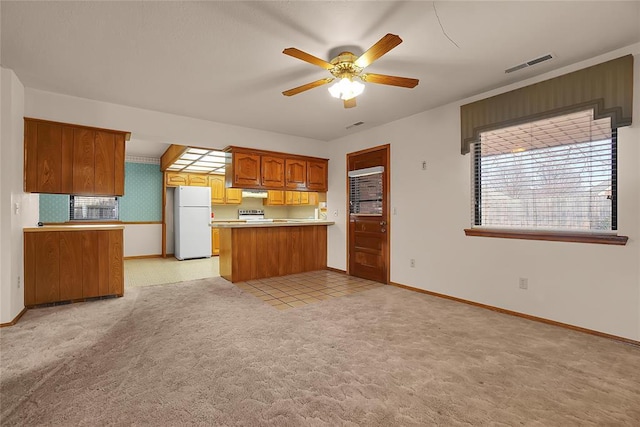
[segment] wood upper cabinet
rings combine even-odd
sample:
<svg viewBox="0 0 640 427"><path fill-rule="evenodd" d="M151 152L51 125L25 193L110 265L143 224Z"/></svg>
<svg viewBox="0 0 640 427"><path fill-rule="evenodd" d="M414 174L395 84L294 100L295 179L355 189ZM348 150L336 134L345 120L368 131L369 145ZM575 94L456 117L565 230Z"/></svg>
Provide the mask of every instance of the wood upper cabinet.
<svg viewBox="0 0 640 427"><path fill-rule="evenodd" d="M101 230L48 231L24 231L24 278L25 306L31 306L62 301L70 301L108 295L122 296L124 292L123 229Z"/></svg>
<svg viewBox="0 0 640 427"><path fill-rule="evenodd" d="M229 188L225 188L225 204L241 204L242 202L242 189Z"/></svg>
<svg viewBox="0 0 640 427"><path fill-rule="evenodd" d="M293 159L285 159L285 184L286 188L295 189L306 189L307 179L307 163L305 160Z"/></svg>
<svg viewBox="0 0 640 427"><path fill-rule="evenodd" d="M327 161L323 161L309 160L307 163L307 181L306 185L307 189L315 191L320 191L325 192L328 188L328 167L327 169L328 164Z"/></svg>
<svg viewBox="0 0 640 427"><path fill-rule="evenodd" d="M234 153L232 161L233 166L232 169L234 175L232 187L238 187L242 188L243 186L252 187L257 187L261 186L261 177L260 175L261 159L259 154L247 153Z"/></svg>
<svg viewBox="0 0 640 427"><path fill-rule="evenodd" d="M207 175L199 174L188 174L187 179L187 185L190 186L201 186L205 187L210 185ZM224 187L224 179L223 181L223 189Z"/></svg>
<svg viewBox="0 0 640 427"><path fill-rule="evenodd" d="M188 174L180 172L165 172L165 180L166 186L184 186L188 185Z"/></svg>
<svg viewBox="0 0 640 427"><path fill-rule="evenodd" d="M285 198L284 191L280 190L268 190L268 198L263 200L263 205L278 206L285 205Z"/></svg>
<svg viewBox="0 0 640 427"><path fill-rule="evenodd" d="M25 118L24 161L24 191L42 193L115 196L124 194L124 177L125 141L128 137L129 133L68 124Z"/></svg>
<svg viewBox="0 0 640 427"><path fill-rule="evenodd" d="M226 176L226 187L277 190L327 191L327 160L318 158L261 150L230 146L224 149L231 157L231 162L227 163Z"/></svg>
<svg viewBox="0 0 640 427"><path fill-rule="evenodd" d="M225 177L222 175L209 175L209 185L211 189L211 204L225 204Z"/></svg>
<svg viewBox="0 0 640 427"><path fill-rule="evenodd" d="M281 157L263 155L261 158L262 178L261 182L264 187L283 188L285 184L284 174L285 168L285 159Z"/></svg>
<svg viewBox="0 0 640 427"><path fill-rule="evenodd" d="M300 192L300 204L303 205L308 205L309 203L309 192Z"/></svg>
<svg viewBox="0 0 640 427"><path fill-rule="evenodd" d="M285 204L288 205L300 205L301 203L301 193L297 191L285 191Z"/></svg>

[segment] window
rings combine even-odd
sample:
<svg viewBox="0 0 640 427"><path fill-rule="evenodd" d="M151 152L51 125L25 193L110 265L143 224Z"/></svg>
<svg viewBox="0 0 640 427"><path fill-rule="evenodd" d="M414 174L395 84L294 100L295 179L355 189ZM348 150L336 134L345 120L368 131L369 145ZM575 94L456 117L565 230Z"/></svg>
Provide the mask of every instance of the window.
<svg viewBox="0 0 640 427"><path fill-rule="evenodd" d="M383 190L382 177L384 169L381 165L364 169L356 170L348 172L350 193L350 214L367 215L382 215L383 208L382 203L383 198L382 195Z"/></svg>
<svg viewBox="0 0 640 427"><path fill-rule="evenodd" d="M612 131L610 118L594 120L593 109L481 133L480 142L472 146L473 162L472 218L475 227L506 228L521 230L603 232L617 230L616 199L617 195L616 174L616 130Z"/></svg>
<svg viewBox="0 0 640 427"><path fill-rule="evenodd" d="M119 199L116 197L72 196L70 198L70 212L69 216L71 221L113 221L119 219Z"/></svg>

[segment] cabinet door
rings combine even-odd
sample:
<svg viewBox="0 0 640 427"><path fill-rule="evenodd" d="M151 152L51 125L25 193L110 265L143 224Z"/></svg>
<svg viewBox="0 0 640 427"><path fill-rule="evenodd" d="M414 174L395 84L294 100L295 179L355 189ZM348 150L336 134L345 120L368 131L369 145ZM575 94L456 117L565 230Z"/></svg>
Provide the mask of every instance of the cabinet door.
<svg viewBox="0 0 640 427"><path fill-rule="evenodd" d="M83 284L82 280L83 272L83 246L82 233L75 231L58 232L60 251L60 259L62 263L60 270L60 280L59 299L62 301L80 299L83 297Z"/></svg>
<svg viewBox="0 0 640 427"><path fill-rule="evenodd" d="M219 233L219 229L217 228L212 228L212 255L219 255L220 249Z"/></svg>
<svg viewBox="0 0 640 427"><path fill-rule="evenodd" d="M84 195L90 195L94 194L95 170L95 131L88 129L78 128L73 130L73 165L72 182L73 194Z"/></svg>
<svg viewBox="0 0 640 427"><path fill-rule="evenodd" d="M286 201L286 205L300 205L301 198L300 193L301 192L295 191L286 191L285 194Z"/></svg>
<svg viewBox="0 0 640 427"><path fill-rule="evenodd" d="M222 175L209 175L209 185L211 189L211 204L225 204L225 177Z"/></svg>
<svg viewBox="0 0 640 427"><path fill-rule="evenodd" d="M203 174L188 174L187 181L187 185L192 186L201 186L205 187L209 185L208 178L208 176Z"/></svg>
<svg viewBox="0 0 640 427"><path fill-rule="evenodd" d="M320 191L327 191L327 161L317 161L313 160L307 162L307 187L309 190Z"/></svg>
<svg viewBox="0 0 640 427"><path fill-rule="evenodd" d="M294 159L285 159L285 184L286 188L301 189L306 188L307 174L307 168L306 161L302 160Z"/></svg>
<svg viewBox="0 0 640 427"><path fill-rule="evenodd" d="M115 193L115 134L98 130L95 134L95 158L94 181L94 194L99 195L110 195Z"/></svg>
<svg viewBox="0 0 640 427"><path fill-rule="evenodd" d="M234 187L240 187L244 186L255 187L261 185L260 168L260 155L248 153L234 152L233 155L233 169L234 173L233 182Z"/></svg>
<svg viewBox="0 0 640 427"><path fill-rule="evenodd" d="M167 186L186 186L188 183L188 174L184 173L176 172L165 172L165 181Z"/></svg>
<svg viewBox="0 0 640 427"><path fill-rule="evenodd" d="M285 192L280 190L269 190L267 199L264 199L263 202L264 205L276 206L280 206L285 204Z"/></svg>
<svg viewBox="0 0 640 427"><path fill-rule="evenodd" d="M73 159L73 137L72 130L64 126L47 123L40 123L25 119L24 162L24 192L30 192L68 194L72 192L71 181L71 170Z"/></svg>
<svg viewBox="0 0 640 427"><path fill-rule="evenodd" d="M319 202L319 196L317 192L309 192L308 195L309 201L308 199L308 204L310 205L317 206Z"/></svg>
<svg viewBox="0 0 640 427"><path fill-rule="evenodd" d="M276 188L284 188L284 174L285 162L284 158L264 155L261 156L262 178L262 185L267 187Z"/></svg>
<svg viewBox="0 0 640 427"><path fill-rule="evenodd" d="M228 204L241 204L242 202L242 189L229 188L225 188L225 203Z"/></svg>
<svg viewBox="0 0 640 427"><path fill-rule="evenodd" d="M36 264L35 273L35 304L40 304L58 301L60 300L60 262L61 264L59 237L57 232L37 232L35 254Z"/></svg>
<svg viewBox="0 0 640 427"><path fill-rule="evenodd" d="M83 274L82 281L83 297L86 298L95 297L100 295L100 277L101 269L99 263L99 250L100 250L98 237L99 231L86 231L81 233L82 235L82 258Z"/></svg>
<svg viewBox="0 0 640 427"><path fill-rule="evenodd" d="M309 203L309 193L307 192L300 192L300 204L303 205L308 205Z"/></svg>

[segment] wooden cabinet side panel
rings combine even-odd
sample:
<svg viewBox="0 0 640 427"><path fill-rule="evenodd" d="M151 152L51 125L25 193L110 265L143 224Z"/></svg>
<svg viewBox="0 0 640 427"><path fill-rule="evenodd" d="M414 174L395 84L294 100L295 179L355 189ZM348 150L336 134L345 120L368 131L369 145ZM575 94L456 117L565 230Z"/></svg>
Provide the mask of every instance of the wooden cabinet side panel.
<svg viewBox="0 0 640 427"><path fill-rule="evenodd" d="M36 256L36 250L37 244L36 233L23 233L24 237L24 292L25 306L30 306L36 304L35 280L36 276L36 267L37 263Z"/></svg>
<svg viewBox="0 0 640 427"><path fill-rule="evenodd" d="M97 131L95 134L94 154L95 152L94 179L94 193L97 195L111 195L115 193L115 135L112 133Z"/></svg>
<svg viewBox="0 0 640 427"><path fill-rule="evenodd" d="M95 131L87 129L80 128L74 130L73 175L73 194L93 195L94 191L94 182L95 146L94 142L95 136Z"/></svg>
<svg viewBox="0 0 640 427"><path fill-rule="evenodd" d="M83 270L83 297L88 298L98 296L100 293L99 277L100 273L98 262L99 262L98 233L97 231L88 231L82 232L83 248L83 258L82 262Z"/></svg>
<svg viewBox="0 0 640 427"><path fill-rule="evenodd" d="M37 261L35 280L35 303L40 304L59 301L60 275L60 252L59 237L57 232L37 232L36 242L35 257Z"/></svg>
<svg viewBox="0 0 640 427"><path fill-rule="evenodd" d="M79 299L83 297L82 281L83 269L82 240L82 236L80 232L70 231L72 232L59 232L60 256L60 294L59 299L62 301Z"/></svg>
<svg viewBox="0 0 640 427"><path fill-rule="evenodd" d="M212 255L216 256L220 254L220 229L216 228L212 228Z"/></svg>
<svg viewBox="0 0 640 427"><path fill-rule="evenodd" d="M123 237L123 230L112 230L100 232L108 236L108 251L106 255L108 256L108 288L104 295L115 295L122 296L124 293L124 282Z"/></svg>
<svg viewBox="0 0 640 427"><path fill-rule="evenodd" d="M124 195L125 181L125 134L115 134L114 149L114 194L119 196Z"/></svg>
<svg viewBox="0 0 640 427"><path fill-rule="evenodd" d="M37 192L46 193L62 193L61 183L62 173L62 126L40 123L37 126L37 160L36 164L37 170Z"/></svg>
<svg viewBox="0 0 640 427"><path fill-rule="evenodd" d="M38 192L38 165L37 154L38 150L37 143L37 123L25 119L24 136L24 192Z"/></svg>

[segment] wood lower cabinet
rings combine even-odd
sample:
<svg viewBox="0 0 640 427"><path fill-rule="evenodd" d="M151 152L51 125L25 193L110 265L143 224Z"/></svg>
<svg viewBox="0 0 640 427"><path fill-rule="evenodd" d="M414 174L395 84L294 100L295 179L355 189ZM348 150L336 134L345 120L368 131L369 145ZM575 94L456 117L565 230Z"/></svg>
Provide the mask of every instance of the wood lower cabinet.
<svg viewBox="0 0 640 427"><path fill-rule="evenodd" d="M111 227L107 229L96 227L92 229L74 229L70 227L58 227L50 231L46 228L24 229L24 262L25 306L30 307L38 305L63 301L75 301L95 297L111 295L122 296L124 292L123 241L123 227Z"/></svg>
<svg viewBox="0 0 640 427"><path fill-rule="evenodd" d="M236 282L283 275L326 269L327 265L327 225L309 225L303 226L228 228L220 228L220 275L231 282Z"/></svg>
<svg viewBox="0 0 640 427"><path fill-rule="evenodd" d="M115 196L124 195L124 184L125 142L129 136L128 132L102 129L70 124L46 121L37 119L24 118L24 191L39 193Z"/></svg>
<svg viewBox="0 0 640 427"><path fill-rule="evenodd" d="M215 256L219 255L220 251L220 233L218 228L212 228L212 255Z"/></svg>

